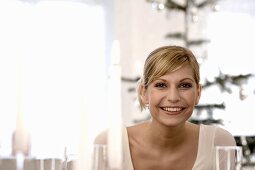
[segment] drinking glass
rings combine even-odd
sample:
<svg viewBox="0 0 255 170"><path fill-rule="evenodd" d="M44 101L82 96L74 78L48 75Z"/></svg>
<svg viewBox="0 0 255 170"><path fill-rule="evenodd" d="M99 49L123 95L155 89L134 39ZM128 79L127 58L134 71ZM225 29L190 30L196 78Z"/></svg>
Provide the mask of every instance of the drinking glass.
<svg viewBox="0 0 255 170"><path fill-rule="evenodd" d="M19 169L17 167L17 163L16 158L12 157L0 157L0 170L15 170Z"/></svg>
<svg viewBox="0 0 255 170"><path fill-rule="evenodd" d="M63 160L58 158L37 158L33 159L27 159L25 162L24 170L62 170L63 168Z"/></svg>
<svg viewBox="0 0 255 170"><path fill-rule="evenodd" d="M216 170L241 170L242 168L242 161L243 157L242 148L241 146L216 146Z"/></svg>
<svg viewBox="0 0 255 170"><path fill-rule="evenodd" d="M94 147L93 153L93 157L92 161L93 159L92 169L95 170L108 170L107 165L107 145L97 144L95 144Z"/></svg>

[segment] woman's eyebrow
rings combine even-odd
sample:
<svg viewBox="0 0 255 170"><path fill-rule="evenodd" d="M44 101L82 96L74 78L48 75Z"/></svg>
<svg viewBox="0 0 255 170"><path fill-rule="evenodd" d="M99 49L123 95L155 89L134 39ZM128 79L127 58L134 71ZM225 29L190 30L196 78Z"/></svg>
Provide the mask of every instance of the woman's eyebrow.
<svg viewBox="0 0 255 170"><path fill-rule="evenodd" d="M162 81L167 82L167 80L163 78L158 78L154 80L157 81Z"/></svg>
<svg viewBox="0 0 255 170"><path fill-rule="evenodd" d="M193 82L196 81L194 79L189 77L185 77L185 78L179 80L179 82L180 82L184 81L189 80ZM167 79L161 78L159 78L154 81L162 81L167 82Z"/></svg>
<svg viewBox="0 0 255 170"><path fill-rule="evenodd" d="M189 80L193 82L196 81L192 78L184 78L180 80L180 82L184 81Z"/></svg>

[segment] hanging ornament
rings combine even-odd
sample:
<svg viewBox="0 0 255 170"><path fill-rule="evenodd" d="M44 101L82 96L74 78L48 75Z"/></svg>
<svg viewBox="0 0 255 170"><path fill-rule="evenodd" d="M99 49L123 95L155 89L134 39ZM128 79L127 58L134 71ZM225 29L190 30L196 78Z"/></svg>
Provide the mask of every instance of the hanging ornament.
<svg viewBox="0 0 255 170"><path fill-rule="evenodd" d="M218 4L214 4L212 5L212 9L214 12L218 12L220 9L220 5Z"/></svg>
<svg viewBox="0 0 255 170"><path fill-rule="evenodd" d="M161 0L162 1L152 0L151 3L152 9L155 10L161 11L162 10L165 8L165 2Z"/></svg>

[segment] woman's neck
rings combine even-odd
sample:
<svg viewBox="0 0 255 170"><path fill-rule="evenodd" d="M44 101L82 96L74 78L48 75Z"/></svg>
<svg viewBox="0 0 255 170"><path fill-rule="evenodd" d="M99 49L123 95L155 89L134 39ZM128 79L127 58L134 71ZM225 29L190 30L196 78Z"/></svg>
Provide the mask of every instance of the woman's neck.
<svg viewBox="0 0 255 170"><path fill-rule="evenodd" d="M189 129L191 125L189 122L187 122L178 126L172 127L163 126L160 124L159 124L156 122L151 121L146 124L145 132L146 136L145 136L151 143L154 147L158 147L163 149L170 148L168 149L173 149L181 145L186 141L188 134Z"/></svg>

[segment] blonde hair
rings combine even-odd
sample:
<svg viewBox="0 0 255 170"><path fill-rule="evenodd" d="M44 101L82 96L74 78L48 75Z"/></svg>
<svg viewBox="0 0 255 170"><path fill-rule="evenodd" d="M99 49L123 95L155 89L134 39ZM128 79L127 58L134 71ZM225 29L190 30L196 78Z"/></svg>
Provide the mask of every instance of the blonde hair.
<svg viewBox="0 0 255 170"><path fill-rule="evenodd" d="M139 81L138 80L137 88L138 98L141 110L143 110L146 106L142 101L141 99L142 87L143 85L146 90L151 83L160 77L170 72L173 72L177 70L187 63L192 67L194 74L194 78L197 85L199 85L200 79L199 65L193 53L188 49L183 47L177 46L164 46L159 48L158 48L153 51L150 53L145 61L144 67L143 74Z"/></svg>

